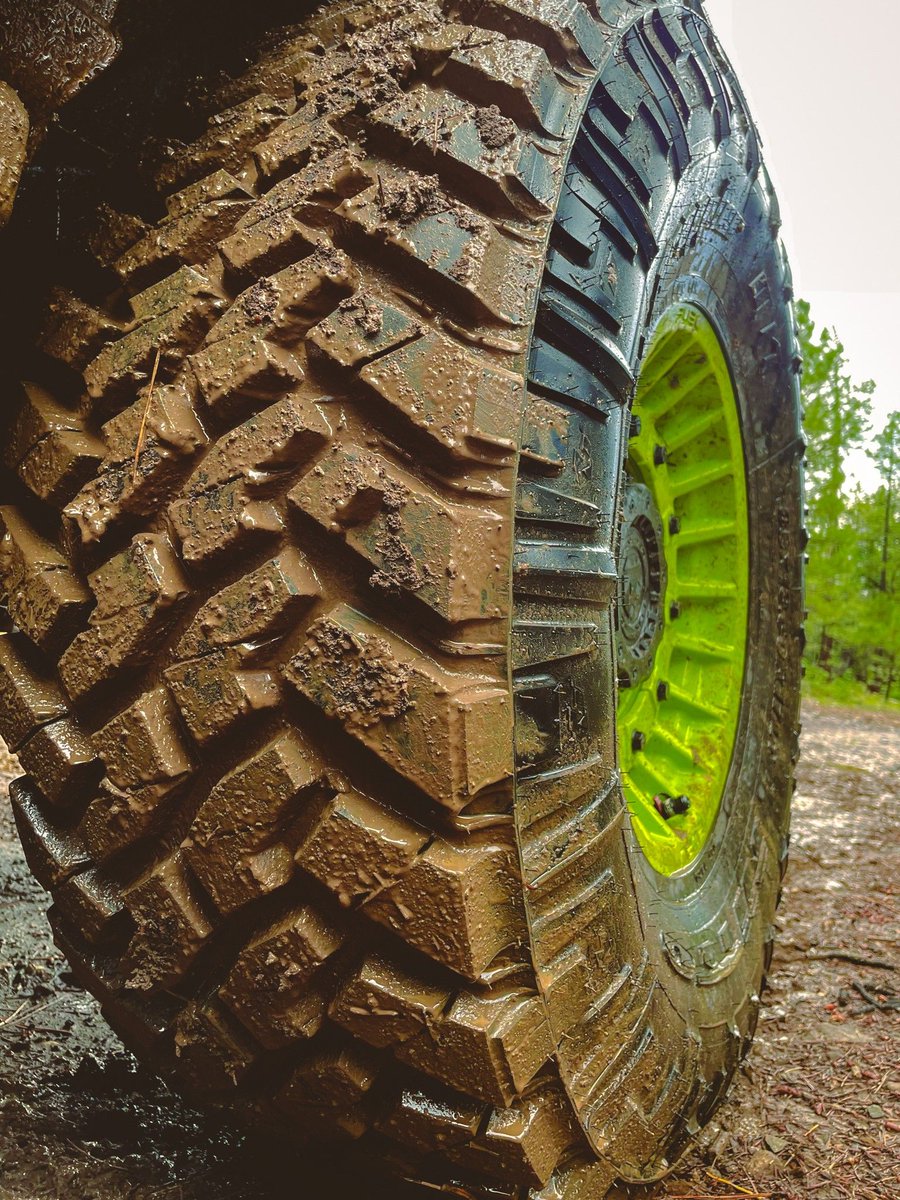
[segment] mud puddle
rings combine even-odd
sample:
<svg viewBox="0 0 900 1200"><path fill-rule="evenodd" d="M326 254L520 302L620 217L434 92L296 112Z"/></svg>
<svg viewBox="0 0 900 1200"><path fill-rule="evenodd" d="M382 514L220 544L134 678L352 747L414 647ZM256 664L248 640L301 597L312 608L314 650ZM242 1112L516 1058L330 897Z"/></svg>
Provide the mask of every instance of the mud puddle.
<svg viewBox="0 0 900 1200"><path fill-rule="evenodd" d="M898 927L900 844L893 823L900 792L900 716L808 706L804 712L803 756L795 813L793 854L780 924L780 938L756 1045L727 1104L665 1184L617 1191L620 1198L765 1197L769 1200L895 1200L900 1159L900 1073L897 1068L900 1015L891 1005L900 991L900 933ZM43 912L44 895L28 875L6 805L0 816L0 1200L319 1200L423 1200L435 1193L352 1176L334 1159L300 1159L236 1129L219 1117L196 1112L135 1063L106 1028L95 1002L76 987L49 936Z"/></svg>

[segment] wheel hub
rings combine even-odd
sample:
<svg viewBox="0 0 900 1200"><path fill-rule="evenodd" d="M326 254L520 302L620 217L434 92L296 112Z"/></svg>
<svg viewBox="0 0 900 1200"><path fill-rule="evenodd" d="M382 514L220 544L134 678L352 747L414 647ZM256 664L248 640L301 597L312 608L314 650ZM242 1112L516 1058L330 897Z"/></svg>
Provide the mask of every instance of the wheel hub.
<svg viewBox="0 0 900 1200"><path fill-rule="evenodd" d="M666 588L666 569L661 518L651 492L645 485L629 481L625 491L620 556L617 615L617 659L620 687L633 687L651 674L654 656L664 627L663 604Z"/></svg>

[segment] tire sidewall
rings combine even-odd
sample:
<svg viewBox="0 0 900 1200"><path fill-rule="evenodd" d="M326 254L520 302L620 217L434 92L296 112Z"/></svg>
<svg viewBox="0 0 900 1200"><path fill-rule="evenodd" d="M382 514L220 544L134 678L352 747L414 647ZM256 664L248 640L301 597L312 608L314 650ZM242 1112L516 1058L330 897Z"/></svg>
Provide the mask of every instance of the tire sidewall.
<svg viewBox="0 0 900 1200"><path fill-rule="evenodd" d="M799 640L802 620L802 480L800 470L799 389L794 360L793 318L775 219L762 178L754 182L721 147L709 160L697 161L682 179L648 292L654 297L645 322L645 348L664 313L675 305L690 305L704 313L717 332L732 373L744 444L749 519L750 595L744 687L732 759L718 816L707 844L692 865L669 878L650 867L631 825L626 836L649 950L673 1002L696 1031L727 1027L745 1050L752 1035L766 965L788 836L790 792L799 690ZM698 237L691 215L700 209L708 215Z"/></svg>

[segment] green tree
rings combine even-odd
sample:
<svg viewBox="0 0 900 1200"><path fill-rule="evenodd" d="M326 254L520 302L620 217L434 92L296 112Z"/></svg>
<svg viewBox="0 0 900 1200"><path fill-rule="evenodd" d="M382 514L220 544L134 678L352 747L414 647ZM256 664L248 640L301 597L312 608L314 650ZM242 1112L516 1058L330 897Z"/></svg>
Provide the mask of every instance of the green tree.
<svg viewBox="0 0 900 1200"><path fill-rule="evenodd" d="M884 427L875 437L871 454L883 482L872 499L873 515L873 528L868 544L871 561L867 581L872 593L871 609L875 624L873 639L884 665L884 695L889 700L897 676L900 651L900 528L898 517L897 491L900 481L900 412L893 412Z"/></svg>
<svg viewBox="0 0 900 1200"><path fill-rule="evenodd" d="M890 555L895 509L895 498L900 467L900 412L894 412L888 419L884 429L875 436L873 449L869 452L882 478L881 503L883 510L882 554L879 587L883 593L889 590L888 578L893 564Z"/></svg>
<svg viewBox="0 0 900 1200"><path fill-rule="evenodd" d="M842 344L833 330L816 328L807 302L800 301L796 311L804 366L803 387L807 449L807 489L808 523L812 539L811 559L807 577L811 643L822 666L830 667L832 639L839 638L842 644L852 646L856 640L849 632L864 625L864 597L860 586L859 531L851 517L845 465L849 453L863 447L870 426L871 398L875 385L870 381L858 385L851 376Z"/></svg>
<svg viewBox="0 0 900 1200"><path fill-rule="evenodd" d="M808 302L801 301L796 308L804 368L803 375L804 427L808 443L807 468L811 530L817 535L826 536L837 531L846 508L846 457L852 451L862 448L870 428L871 397L876 385L871 381L856 385L850 374L842 345L833 331L823 328L817 331Z"/></svg>

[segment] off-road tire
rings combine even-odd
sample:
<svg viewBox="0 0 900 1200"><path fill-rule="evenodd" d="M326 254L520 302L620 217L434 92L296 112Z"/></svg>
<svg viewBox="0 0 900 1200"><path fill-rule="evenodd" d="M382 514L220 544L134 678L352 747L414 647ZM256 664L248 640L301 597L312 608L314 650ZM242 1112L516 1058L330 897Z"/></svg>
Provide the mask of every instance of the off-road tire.
<svg viewBox="0 0 900 1200"><path fill-rule="evenodd" d="M414 1178L491 1196L601 1197L612 1178L650 1179L665 1171L719 1102L754 1032L783 864L796 737L801 610L801 453L789 275L777 237L778 213L744 101L698 1L453 0L446 6L391 1L323 7L220 95L221 107L197 143L174 146L157 177L169 214L155 229L122 214L108 217L97 249L116 284L104 309L58 291L41 349L57 365L23 388L3 453L18 481L2 519L8 631L0 640L1 731L28 773L13 789L16 817L31 868L52 895L56 939L127 1045L194 1097L237 1104L297 1136L343 1136ZM617 532L633 383L657 318L674 303L696 305L715 323L731 362L743 424L751 516L750 652L731 772L713 837L690 870L667 879L650 870L631 831L616 769L613 640Z"/></svg>

